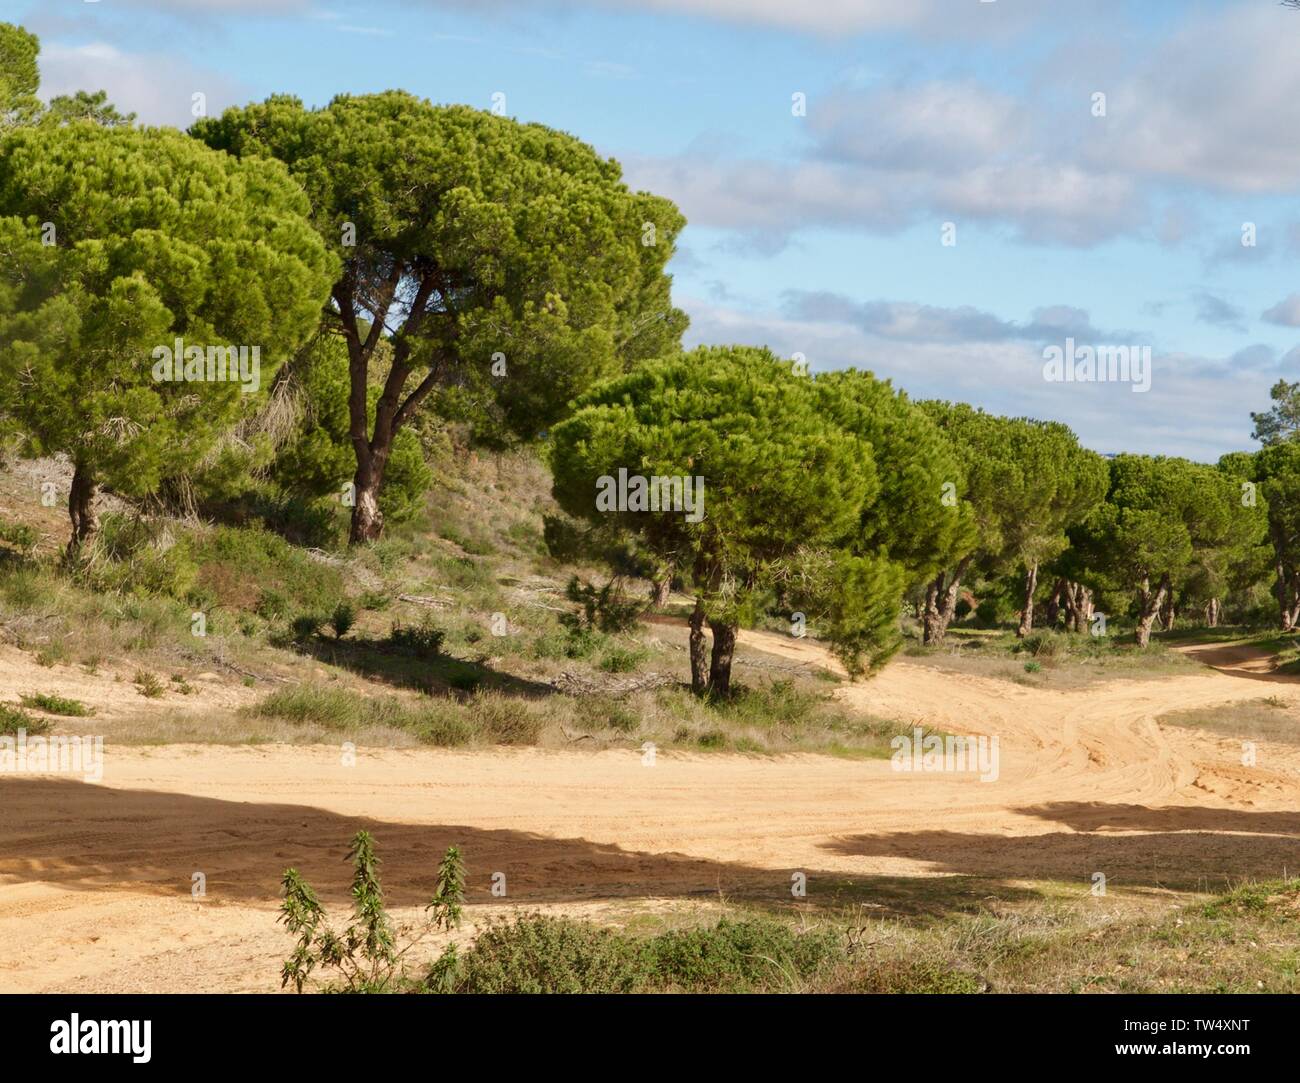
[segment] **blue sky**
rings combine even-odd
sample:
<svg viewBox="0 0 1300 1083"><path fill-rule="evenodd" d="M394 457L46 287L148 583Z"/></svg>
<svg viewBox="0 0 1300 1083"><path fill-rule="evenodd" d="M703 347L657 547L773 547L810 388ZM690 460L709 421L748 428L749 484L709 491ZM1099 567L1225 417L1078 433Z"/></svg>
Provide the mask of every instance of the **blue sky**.
<svg viewBox="0 0 1300 1083"><path fill-rule="evenodd" d="M502 92L509 115L566 129L622 161L629 183L673 198L690 219L673 266L677 302L693 317L688 342L750 342L806 356L813 368L867 367L917 396L964 399L1000 412L1064 420L1094 449L1190 455L1201 460L1250 445L1250 409L1262 409L1277 378L1300 379L1300 164L1300 14L1269 0L1217 2L1018 0L496 0L475 4L406 0L345 4L316 0L0 0L0 15L41 35L44 92L102 88L146 122L188 125L193 93L205 93L209 112L284 91L321 105L334 94L400 87L431 98L486 107ZM1046 383L1042 350L1069 335L1081 343L1150 346L1154 360L1149 393L1118 384ZM956 245L941 244L943 223L955 224ZM1243 223L1253 223L1257 244L1242 245ZM793 115L792 95L805 95L806 115Z"/></svg>

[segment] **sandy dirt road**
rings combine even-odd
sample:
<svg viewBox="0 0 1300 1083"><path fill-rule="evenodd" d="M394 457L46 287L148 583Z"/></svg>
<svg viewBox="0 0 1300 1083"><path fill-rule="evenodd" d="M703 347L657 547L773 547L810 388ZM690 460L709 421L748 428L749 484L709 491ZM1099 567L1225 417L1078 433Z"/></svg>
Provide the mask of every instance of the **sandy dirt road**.
<svg viewBox="0 0 1300 1083"><path fill-rule="evenodd" d="M899 773L886 761L855 761L815 756L767 758L660 752L647 767L640 752L358 750L356 765L346 767L336 746L190 746L107 749L103 782L14 774L0 779L0 990L180 991L273 989L289 938L275 920L279 877L286 865L297 866L336 910L346 903L346 840L362 826L376 835L388 894L399 916L414 916L429 894L438 857L448 844L459 844L469 865L474 918L507 904L488 893L493 872L505 872L509 905L553 907L578 912L673 907L728 891L788 897L791 873L807 873L810 904L849 881L885 897L905 891L908 878L968 874L1000 882L1008 896L1035 878L1078 882L1082 893L1096 870L1129 889L1160 889L1243 876L1275 876L1300 868L1300 747L1261 744L1254 767L1241 767L1241 743L1154 723L1164 711L1295 692L1230 655L1203 659L1226 667L1148 681L1122 680L1070 692L1048 691L896 661L871 683L841 685L837 694L874 713L999 739L999 778L986 782L969 773ZM820 647L776 637L750 635L751 645L811 664L827 664ZM206 898L190 894L195 872L206 877Z"/></svg>

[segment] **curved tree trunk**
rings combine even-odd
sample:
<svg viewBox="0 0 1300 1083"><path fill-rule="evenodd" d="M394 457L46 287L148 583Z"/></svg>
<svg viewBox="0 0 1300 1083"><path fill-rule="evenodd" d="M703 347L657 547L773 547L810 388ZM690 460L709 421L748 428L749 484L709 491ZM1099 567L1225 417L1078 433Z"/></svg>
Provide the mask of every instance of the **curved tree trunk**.
<svg viewBox="0 0 1300 1083"><path fill-rule="evenodd" d="M1136 635L1138 646L1144 648L1149 644L1152 625L1163 607L1168 589L1168 580L1164 577L1155 590L1151 590L1149 579L1144 579L1138 591L1137 597L1139 611Z"/></svg>
<svg viewBox="0 0 1300 1083"><path fill-rule="evenodd" d="M89 467L78 461L75 465L69 493L68 508L71 524L71 535L65 556L69 560L73 559L96 537L100 526L95 507L97 484Z"/></svg>
<svg viewBox="0 0 1300 1083"><path fill-rule="evenodd" d="M737 625L710 621L713 640L709 674L709 694L726 697L730 692L731 671L737 633Z"/></svg>
<svg viewBox="0 0 1300 1083"><path fill-rule="evenodd" d="M1277 577L1275 591L1279 606L1280 626L1284 632L1294 631L1300 618L1300 586L1297 582L1297 577L1282 560L1278 560L1276 567Z"/></svg>
<svg viewBox="0 0 1300 1083"><path fill-rule="evenodd" d="M1079 634L1088 633L1093 614L1093 592L1082 583L1067 581L1063 593L1067 618L1066 623L1068 628Z"/></svg>
<svg viewBox="0 0 1300 1083"><path fill-rule="evenodd" d="M1016 635L1020 638L1024 638L1032 631L1033 623L1033 615L1034 595L1037 585L1038 563L1027 566L1024 582L1022 605L1019 624Z"/></svg>
<svg viewBox="0 0 1300 1083"><path fill-rule="evenodd" d="M969 556L959 561L953 571L950 579L946 579L946 573L940 573L927 587L922 619L923 627L923 642L928 645L941 643L945 638L947 629L954 616L962 579L971 561Z"/></svg>

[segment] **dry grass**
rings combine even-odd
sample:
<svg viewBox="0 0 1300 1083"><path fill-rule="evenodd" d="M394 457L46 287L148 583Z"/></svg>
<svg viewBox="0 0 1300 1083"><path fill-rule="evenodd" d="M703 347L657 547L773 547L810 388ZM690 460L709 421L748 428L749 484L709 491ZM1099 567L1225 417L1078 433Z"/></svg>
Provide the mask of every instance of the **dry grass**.
<svg viewBox="0 0 1300 1083"><path fill-rule="evenodd" d="M880 992L1119 992L1126 993L1227 992L1300 992L1300 881L1244 884L1222 895L1172 899L1098 898L1063 887L1037 902L1010 906L992 905L973 913L920 924L893 919L867 920L854 931L860 948L854 961L822 986L829 991Z"/></svg>
<svg viewBox="0 0 1300 1083"><path fill-rule="evenodd" d="M1145 650L1137 648L1127 636L1096 637L1059 632L1037 632L1022 641L1009 632L985 632L963 629L950 629L946 642L937 646L923 646L914 628L902 653L908 660L946 671L1006 680L1031 687L1070 689L1117 679L1146 679L1176 674L1187 675L1205 671L1200 664L1172 650L1155 638Z"/></svg>
<svg viewBox="0 0 1300 1083"><path fill-rule="evenodd" d="M1227 703L1217 706L1170 712L1158 716L1157 720L1160 724L1199 729L1226 737L1240 739L1272 741L1290 744L1300 744L1300 703L1294 698L1275 695L1259 699Z"/></svg>

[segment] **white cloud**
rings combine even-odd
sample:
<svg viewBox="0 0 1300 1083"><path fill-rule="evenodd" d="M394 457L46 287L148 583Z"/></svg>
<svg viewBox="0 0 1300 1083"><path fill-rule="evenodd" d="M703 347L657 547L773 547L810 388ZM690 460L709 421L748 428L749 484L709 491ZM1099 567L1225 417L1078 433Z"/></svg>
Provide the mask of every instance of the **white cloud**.
<svg viewBox="0 0 1300 1083"><path fill-rule="evenodd" d="M1293 293L1261 313L1261 319L1267 322L1286 327L1300 327L1300 293Z"/></svg>
<svg viewBox="0 0 1300 1083"><path fill-rule="evenodd" d="M1211 462L1224 452L1249 446L1250 411L1267 402L1269 388L1287 363L1267 347L1256 347L1227 358L1205 358L1182 354L1154 354L1151 390L1135 394L1127 384L1050 383L1044 380L1041 345L1025 341L924 341L876 334L838 318L821 319L737 309L696 298L678 299L691 317L688 344L735 342L767 346L785 357L802 352L815 372L851 367L870 370L916 397L967 401L999 413L1062 421L1072 427L1084 445L1100 451L1180 455Z"/></svg>
<svg viewBox="0 0 1300 1083"><path fill-rule="evenodd" d="M81 90L106 90L109 100L123 112L135 112L142 124L188 126L195 120L192 111L194 93L205 94L208 115L215 115L228 106L242 102L247 97L238 84L220 73L195 67L167 53L128 53L110 44L98 42L75 47L53 43L43 46L40 56L41 92L46 98Z"/></svg>
<svg viewBox="0 0 1300 1083"><path fill-rule="evenodd" d="M1218 189L1247 193L1295 190L1300 179L1300 145L1291 135L1300 123L1300 67L1294 62L1300 15L1277 4L1232 5L1209 14L1195 14L1155 42L1144 42L1139 51L1111 50L1106 58L1092 52L1077 53L1078 71L1053 71L1058 78L1068 78L1080 93L1099 89L1107 94L1107 116L1095 124L1086 159L1095 166L1162 178L1175 178Z"/></svg>

